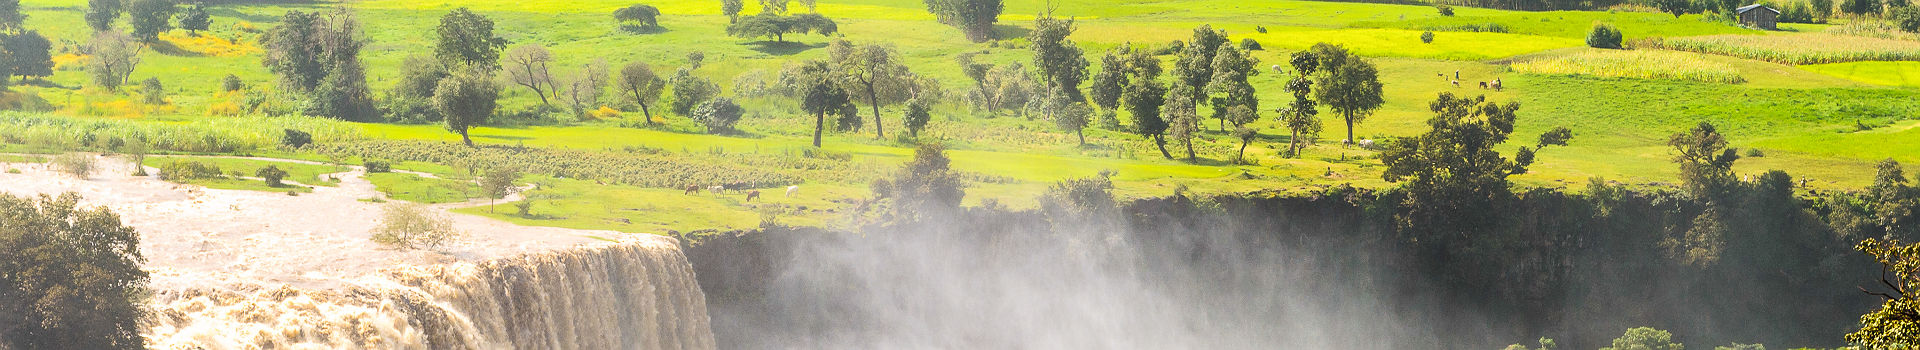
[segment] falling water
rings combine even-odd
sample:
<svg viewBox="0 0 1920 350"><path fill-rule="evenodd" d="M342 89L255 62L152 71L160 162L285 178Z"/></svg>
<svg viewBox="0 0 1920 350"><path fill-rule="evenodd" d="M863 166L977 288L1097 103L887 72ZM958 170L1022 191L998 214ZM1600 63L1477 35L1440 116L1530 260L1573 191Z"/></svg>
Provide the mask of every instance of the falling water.
<svg viewBox="0 0 1920 350"><path fill-rule="evenodd" d="M230 287L158 292L152 302L155 315L146 335L155 349L248 349L263 348L362 349L714 349L705 302L688 261L672 240L662 238L627 241L616 244L532 254L482 262L390 269L382 276L366 278L339 290L302 290L285 287Z"/></svg>

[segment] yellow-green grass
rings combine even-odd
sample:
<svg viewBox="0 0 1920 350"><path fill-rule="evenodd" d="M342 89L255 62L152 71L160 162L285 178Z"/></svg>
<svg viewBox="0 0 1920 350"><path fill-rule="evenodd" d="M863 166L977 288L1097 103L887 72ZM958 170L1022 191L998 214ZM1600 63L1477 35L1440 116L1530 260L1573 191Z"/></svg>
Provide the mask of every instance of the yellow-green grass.
<svg viewBox="0 0 1920 350"><path fill-rule="evenodd" d="M0 154L0 163L39 163L46 162L48 158L37 155L24 155L4 154Z"/></svg>
<svg viewBox="0 0 1920 350"><path fill-rule="evenodd" d="M1649 42L1652 46L1676 50L1725 55L1788 64L1811 64L1862 61L1889 61L1920 60L1920 42L1820 33L1798 33L1792 34L1758 35L1718 35L1664 38Z"/></svg>
<svg viewBox="0 0 1920 350"><path fill-rule="evenodd" d="M1870 84L1907 87L1920 87L1920 62L1908 61L1891 62L1881 61L1864 61L1860 62L1850 62L1799 66L1805 70L1827 75Z"/></svg>
<svg viewBox="0 0 1920 350"><path fill-rule="evenodd" d="M369 173L363 177L374 185L376 189L391 199L418 203L433 204L463 202L471 198L480 197L482 192L476 185L469 181L463 181L429 178L407 173Z"/></svg>
<svg viewBox="0 0 1920 350"><path fill-rule="evenodd" d="M1535 74L1562 74L1606 77L1679 80L1699 82L1736 84L1747 81L1735 69L1703 58L1703 54L1658 50L1599 50L1595 49L1556 57L1528 60L1511 64L1511 68L1517 72Z"/></svg>
<svg viewBox="0 0 1920 350"><path fill-rule="evenodd" d="M322 175L344 172L349 169L337 166L226 157L186 156L148 156L143 163L145 166L157 167L174 162L196 162L216 166L226 175L237 173L241 176L254 177L258 170L268 166L273 166L287 173L285 181L313 186L336 187L338 183L322 177Z"/></svg>
<svg viewBox="0 0 1920 350"><path fill-rule="evenodd" d="M1470 26L1485 27L1494 23L1511 33L1583 40L1596 22L1609 23L1619 28L1628 39L1651 37L1710 35L1717 34L1754 33L1754 31L1711 21L1702 20L1701 15L1685 15L1678 18L1662 13L1577 11L1523 12L1507 12L1503 11L1487 14L1467 13L1463 12L1451 17L1434 17L1369 21L1353 23L1355 27L1399 28L1418 31L1433 30L1437 37L1443 37L1451 31Z"/></svg>
<svg viewBox="0 0 1920 350"><path fill-rule="evenodd" d="M516 208L507 202L458 209L454 212L491 217L518 224L659 234L671 230L683 232L706 229L747 229L759 226L762 211L777 213L779 223L798 226L831 227L845 224L844 202L867 197L865 187L823 184L803 184L795 197L785 197L784 190L762 190L761 198L748 203L744 194L732 192L717 194L706 192L689 195L680 190L597 184L587 181L534 176L527 179L544 187L536 192L554 199L536 200L527 217L518 216Z"/></svg>

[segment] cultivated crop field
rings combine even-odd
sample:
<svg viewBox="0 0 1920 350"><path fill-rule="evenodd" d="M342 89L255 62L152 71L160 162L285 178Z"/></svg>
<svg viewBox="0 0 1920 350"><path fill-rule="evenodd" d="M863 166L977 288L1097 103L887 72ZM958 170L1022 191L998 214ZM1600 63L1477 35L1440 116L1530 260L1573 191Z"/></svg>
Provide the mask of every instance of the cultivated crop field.
<svg viewBox="0 0 1920 350"><path fill-rule="evenodd" d="M1695 82L1738 84L1746 81L1737 71L1730 67L1702 58L1700 54L1655 50L1591 50L1568 55L1514 63L1510 66L1515 72L1533 74L1557 74L1650 79L1677 80Z"/></svg>
<svg viewBox="0 0 1920 350"><path fill-rule="evenodd" d="M1788 64L1812 64L1863 61L1905 61L1920 60L1920 42L1894 39L1887 39L1820 33L1759 35L1717 35L1693 37L1676 37L1649 41L1649 47L1723 55Z"/></svg>

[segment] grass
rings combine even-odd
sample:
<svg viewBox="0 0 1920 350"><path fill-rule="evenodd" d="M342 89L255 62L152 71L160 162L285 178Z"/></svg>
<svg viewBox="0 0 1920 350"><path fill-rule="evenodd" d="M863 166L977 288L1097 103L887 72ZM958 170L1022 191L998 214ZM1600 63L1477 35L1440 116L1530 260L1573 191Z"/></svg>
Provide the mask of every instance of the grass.
<svg viewBox="0 0 1920 350"><path fill-rule="evenodd" d="M1739 84L1747 81L1735 69L1702 58L1700 54L1658 50L1599 50L1595 49L1558 57L1512 63L1511 68L1517 72L1533 74L1564 74L1609 77L1676 80L1711 83Z"/></svg>
<svg viewBox="0 0 1920 350"><path fill-rule="evenodd" d="M48 158L43 156L35 155L24 155L0 154L0 163L45 163Z"/></svg>
<svg viewBox="0 0 1920 350"><path fill-rule="evenodd" d="M1909 61L1895 62L1873 61L1855 62L1809 65L1799 66L1803 69L1822 74L1870 84L1905 87L1920 87L1920 62Z"/></svg>
<svg viewBox="0 0 1920 350"><path fill-rule="evenodd" d="M1799 34L1759 35L1716 35L1689 37L1677 37L1645 41L1651 47L1731 56L1787 64L1812 64L1863 61L1895 61L1920 60L1920 42L1820 33L1803 33Z"/></svg>
<svg viewBox="0 0 1920 350"><path fill-rule="evenodd" d="M809 226L833 226L843 205L838 202L866 196L864 187L820 185L803 185L802 193L792 198L784 197L784 193L763 192L763 199L750 203L744 202L744 195L702 193L689 196L678 190L600 185L587 181L532 177L525 180L548 185L543 191L559 199L537 201L526 218L516 214L514 208L506 202L454 210L459 213L486 216L518 224L659 234L671 229L682 232L704 229L743 229L757 227L760 219L759 209L780 212L781 224Z"/></svg>
<svg viewBox="0 0 1920 350"><path fill-rule="evenodd" d="M424 204L456 203L479 197L482 192L473 182L422 177L414 174L402 173L368 173L364 178L373 184L377 190L385 194L388 198Z"/></svg>
<svg viewBox="0 0 1920 350"><path fill-rule="evenodd" d="M322 165L223 157L187 156L148 156L143 165L157 167L162 164L179 161L190 161L216 166L230 176L238 172L241 176L252 177L258 170L267 166L274 166L288 173L286 181L312 186L335 187L338 183L323 179L321 175L345 172L347 168L330 165ZM246 182L261 182L252 180Z"/></svg>

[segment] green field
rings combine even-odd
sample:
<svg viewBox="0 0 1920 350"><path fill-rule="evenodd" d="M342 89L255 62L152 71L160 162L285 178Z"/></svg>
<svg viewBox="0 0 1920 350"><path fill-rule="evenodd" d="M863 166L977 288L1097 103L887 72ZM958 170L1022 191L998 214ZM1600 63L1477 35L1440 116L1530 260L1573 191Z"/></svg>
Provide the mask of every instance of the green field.
<svg viewBox="0 0 1920 350"><path fill-rule="evenodd" d="M1731 38L1762 44L1822 45L1838 34L1762 33L1688 15L1619 11L1526 12L1458 7L1456 16L1442 16L1429 6L1274 0L1054 1L1058 14L1076 18L1075 40L1096 65L1103 51L1126 43L1149 49L1187 38L1202 23L1226 30L1234 43L1253 38L1266 49L1249 52L1264 73L1251 77L1263 108L1257 141L1246 149L1251 166L1226 163L1239 143L1209 119L1196 142L1197 162L1162 159L1151 143L1127 132L1088 128L1086 147L1045 119L971 110L956 97L937 105L932 123L917 141L899 137L901 107L883 108L888 137L876 140L870 129L827 135L824 149L811 149L811 118L784 97L738 97L749 110L738 135L708 135L696 122L654 108L659 125L639 127L640 112L626 111L618 119L581 121L566 116L527 125L492 125L473 130L478 143L602 152L654 152L697 159L723 159L730 154L777 160L814 152L846 156L828 170L781 170L804 176L803 197L748 204L735 196L687 195L676 189L604 185L584 180L531 177L554 186L529 217L463 209L524 224L646 232L748 227L759 224L762 211L780 212L783 224L839 225L846 201L865 197L869 181L909 159L916 142L937 141L949 146L954 168L985 178L968 189L967 204L1034 208L1036 195L1054 181L1116 170L1119 195L1130 197L1164 196L1181 187L1200 192L1307 191L1340 184L1384 188L1372 151L1339 146L1346 128L1322 110L1325 131L1300 159L1278 156L1288 138L1271 111L1292 99L1280 88L1291 76L1264 69L1317 42L1341 44L1378 65L1387 103L1355 130L1356 138L1379 140L1422 133L1436 94L1449 92L1522 103L1516 137L1567 125L1577 134L1571 146L1546 149L1520 184L1550 187L1582 186L1590 176L1651 185L1677 182L1665 136L1706 120L1714 123L1739 147L1760 148L1766 156L1744 159L1736 170L1746 175L1779 168L1814 181L1816 187L1838 188L1871 182L1871 163L1886 158L1920 163L1920 143L1912 130L1920 96L1911 62L1861 62L1800 66L1770 63L1761 55L1678 54L1684 65L1622 66L1635 60L1570 61L1588 53L1583 40L1595 21L1617 25L1628 38ZM175 30L145 55L131 79L159 78L168 89L168 105L144 105L133 92L112 93L91 87L82 62L70 54L47 82L13 88L49 103L52 117L107 121L92 129L231 129L209 134L237 138L241 144L181 147L189 153L232 153L358 164L358 155L300 153L275 147L281 128L326 129L323 142L388 139L458 142L440 126L360 123L291 124L284 120L232 116L246 94L219 92L222 77L233 73L254 89L274 89L276 78L261 64L257 36L287 11L347 6L359 17L366 45L362 57L376 100L398 81L401 62L408 56L431 55L434 26L446 11L463 5L495 20L497 34L516 44L539 43L554 53L553 74L566 77L588 61L646 62L664 75L685 64L688 52L704 52L706 60L696 73L735 95L734 78L748 73L772 76L790 62L826 58L828 37L790 34L788 46L723 36L726 20L713 0L649 1L664 12L659 33L635 34L619 30L609 13L628 1L366 1L344 2L213 5L213 28L197 38ZM952 57L976 51L981 62L1032 64L1023 35L1047 1L1009 1L1000 22L1001 42L971 44L959 31L934 21L918 0L822 1L817 11L839 22L840 36L855 42L884 42L897 48L915 73L932 78L956 96L973 88ZM465 170L450 164L399 162L396 169L431 172L457 181L395 173L366 177L392 199L429 203L458 203L477 196ZM58 54L87 39L79 0L28 0L28 26L52 37ZM7 149L97 148L60 128L0 125L27 138L0 140ZM527 110L541 103L530 91L507 84L500 101L502 114ZM291 169L292 180L311 185L332 185L307 179L342 168ZM1567 70L1548 71L1514 67L1533 61L1573 62ZM181 145L208 138L201 134L168 131ZM1503 80L1502 91L1481 90L1476 82ZM1793 25L1793 31L1819 31L1821 26ZM1423 31L1435 31L1433 43L1419 41Z"/></svg>

